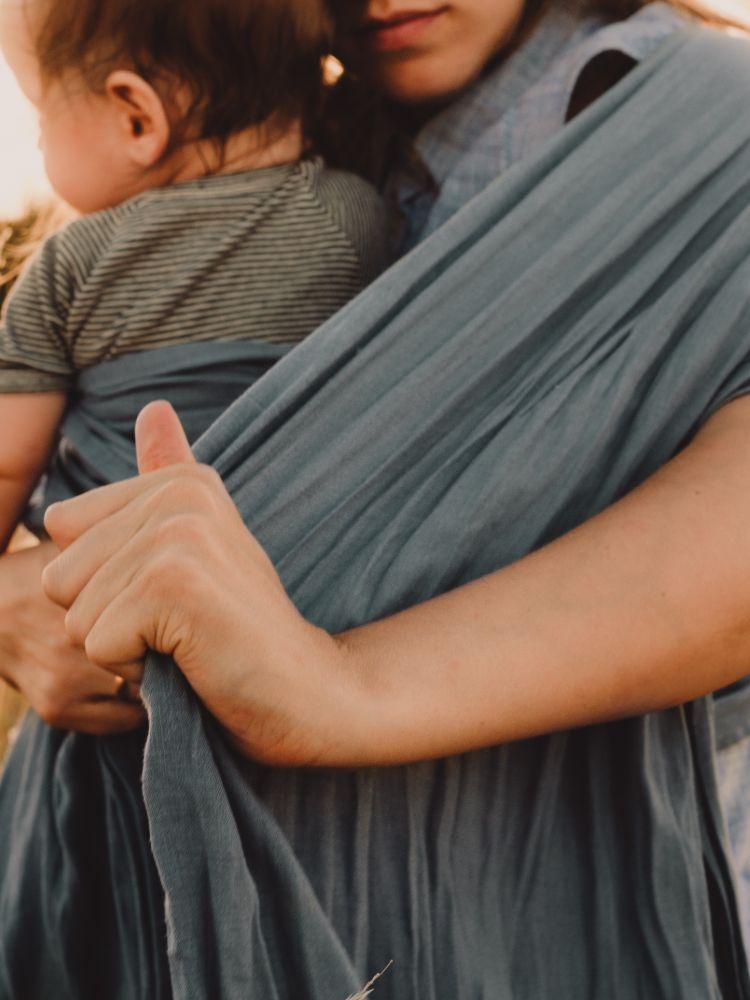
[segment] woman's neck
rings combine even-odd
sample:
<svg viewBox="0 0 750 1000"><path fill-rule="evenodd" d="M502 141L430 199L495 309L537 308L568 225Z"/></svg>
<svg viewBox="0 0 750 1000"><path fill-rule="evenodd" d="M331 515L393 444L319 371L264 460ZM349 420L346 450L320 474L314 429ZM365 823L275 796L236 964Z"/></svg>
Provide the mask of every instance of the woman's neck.
<svg viewBox="0 0 750 1000"><path fill-rule="evenodd" d="M262 169L297 162L303 155L305 148L301 123L298 121L284 128L267 125L247 129L237 133L221 144L213 140L200 140L179 145L164 163L162 184L175 184L210 176L229 174Z"/></svg>

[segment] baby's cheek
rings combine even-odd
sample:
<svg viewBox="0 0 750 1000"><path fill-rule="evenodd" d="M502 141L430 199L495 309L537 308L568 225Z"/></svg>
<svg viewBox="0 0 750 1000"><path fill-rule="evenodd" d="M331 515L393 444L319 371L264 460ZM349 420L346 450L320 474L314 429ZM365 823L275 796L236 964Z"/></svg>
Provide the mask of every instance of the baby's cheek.
<svg viewBox="0 0 750 1000"><path fill-rule="evenodd" d="M76 211L82 214L94 213L108 206L106 178L105 172L96 169L96 165L83 154L71 155L72 150L58 148L47 139L43 146L45 169L50 185L58 196Z"/></svg>

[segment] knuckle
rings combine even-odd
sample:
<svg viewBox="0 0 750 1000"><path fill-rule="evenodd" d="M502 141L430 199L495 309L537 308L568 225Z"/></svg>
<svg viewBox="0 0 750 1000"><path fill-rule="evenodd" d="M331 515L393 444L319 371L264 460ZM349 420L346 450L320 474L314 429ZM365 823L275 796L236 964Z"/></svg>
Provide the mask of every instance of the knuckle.
<svg viewBox="0 0 750 1000"><path fill-rule="evenodd" d="M144 580L147 591L158 599L166 597L175 600L195 589L196 581L201 578L201 561L195 558L194 552L184 546L188 539L185 533L179 537L182 544L170 544L154 557Z"/></svg>
<svg viewBox="0 0 750 1000"><path fill-rule="evenodd" d="M194 510L183 512L174 526L176 536L181 546L187 546L187 551L192 552L203 546L209 527L203 514Z"/></svg>
<svg viewBox="0 0 750 1000"><path fill-rule="evenodd" d="M164 510L171 511L177 507L181 506L181 501L184 491L181 487L182 476L172 475L169 479L159 485L148 498L152 509L157 513Z"/></svg>
<svg viewBox="0 0 750 1000"><path fill-rule="evenodd" d="M52 537L61 538L64 536L67 525L67 520L64 508L61 504L52 504L46 511L44 517L44 526L46 530Z"/></svg>
<svg viewBox="0 0 750 1000"><path fill-rule="evenodd" d="M171 604L181 598L183 574L177 562L166 552L160 552L151 559L134 580L131 586L131 608L133 612L150 621L159 615L166 604Z"/></svg>
<svg viewBox="0 0 750 1000"><path fill-rule="evenodd" d="M216 471L208 466L200 466L196 465L191 471L189 482L185 482L183 497L190 503L191 507L210 512L214 511L224 492L223 482Z"/></svg>
<svg viewBox="0 0 750 1000"><path fill-rule="evenodd" d="M215 469L210 466L201 464L195 464L186 468L186 474L182 484L183 496L189 497L192 503L205 504L210 510L216 503L218 498L225 492L223 481Z"/></svg>
<svg viewBox="0 0 750 1000"><path fill-rule="evenodd" d="M48 598L55 603L60 604L63 599L63 580L58 558L51 562L43 569L41 579L43 589Z"/></svg>
<svg viewBox="0 0 750 1000"><path fill-rule="evenodd" d="M52 703L42 702L37 709L37 713L43 722L52 727L62 727L62 718L60 714Z"/></svg>
<svg viewBox="0 0 750 1000"><path fill-rule="evenodd" d="M179 515L183 516L191 512L199 516L201 512L212 512L225 491L221 478L215 470L208 466L195 465L183 467L153 491L149 498L152 512L157 518L170 521Z"/></svg>
<svg viewBox="0 0 750 1000"><path fill-rule="evenodd" d="M203 464L197 464L193 466L193 475L213 493L217 491L223 491L223 482L219 474L213 467Z"/></svg>
<svg viewBox="0 0 750 1000"><path fill-rule="evenodd" d="M65 631L70 641L76 646L80 647L84 645L88 632L88 630L78 609L75 606L68 611L65 617Z"/></svg>
<svg viewBox="0 0 750 1000"><path fill-rule="evenodd" d="M162 517L155 526L155 545L156 553L151 561L163 571L168 573L175 563L179 567L187 554L203 548L211 528L206 522L205 515L198 510L190 509L174 512Z"/></svg>
<svg viewBox="0 0 750 1000"><path fill-rule="evenodd" d="M83 642L83 648L85 652L87 660L94 665L100 667L105 666L108 661L106 654L106 648L102 646L101 642L93 630L85 638Z"/></svg>
<svg viewBox="0 0 750 1000"><path fill-rule="evenodd" d="M197 607L201 600L201 596L205 581L205 567L201 561L191 556L185 560L181 576L180 589L181 603L187 606Z"/></svg>
<svg viewBox="0 0 750 1000"><path fill-rule="evenodd" d="M67 503L58 503L52 505L46 512L44 518L44 527L47 533L61 551L67 550L76 540L80 533L69 509Z"/></svg>
<svg viewBox="0 0 750 1000"><path fill-rule="evenodd" d="M49 684L42 687L33 703L38 716L48 725L54 727L62 727L65 720L65 712L63 704L60 699L60 693L56 685Z"/></svg>
<svg viewBox="0 0 750 1000"><path fill-rule="evenodd" d="M143 575L143 582L149 590L170 589L180 580L180 561L178 548L173 545L174 537L171 532L165 532L161 540L161 548L152 558Z"/></svg>

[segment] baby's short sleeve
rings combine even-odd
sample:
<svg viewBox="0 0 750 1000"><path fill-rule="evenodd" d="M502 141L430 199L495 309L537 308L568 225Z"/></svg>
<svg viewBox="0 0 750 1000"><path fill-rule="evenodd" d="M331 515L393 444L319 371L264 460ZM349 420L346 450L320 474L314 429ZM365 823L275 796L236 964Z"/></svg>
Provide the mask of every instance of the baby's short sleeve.
<svg viewBox="0 0 750 1000"><path fill-rule="evenodd" d="M74 292L74 277L59 250L59 240L54 236L48 238L30 262L8 297L0 317L0 393L27 393L69 390L75 374L65 336L67 312Z"/></svg>

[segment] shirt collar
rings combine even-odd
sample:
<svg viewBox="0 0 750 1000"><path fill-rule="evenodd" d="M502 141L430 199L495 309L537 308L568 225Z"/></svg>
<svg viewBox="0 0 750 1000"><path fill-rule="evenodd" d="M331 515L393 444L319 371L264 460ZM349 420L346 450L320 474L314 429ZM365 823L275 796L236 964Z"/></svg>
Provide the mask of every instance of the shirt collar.
<svg viewBox="0 0 750 1000"><path fill-rule="evenodd" d="M530 153L564 125L565 115L580 73L593 58L606 51L618 50L638 63L648 57L676 30L686 24L686 17L664 0L650 3L626 21L608 22L601 13L591 13L586 0L557 0L524 44L443 111L430 120L415 139L416 150L435 185L430 192L423 181L406 172L398 172L389 183L388 195L398 219L395 241L402 252L429 234L512 164Z"/></svg>
<svg viewBox="0 0 750 1000"><path fill-rule="evenodd" d="M476 138L495 126L507 113L543 76L554 62L565 59L570 50L605 23L600 17L585 16L577 0L563 0L551 7L526 42L425 126L416 138L415 144L417 152L438 186L466 151L466 137Z"/></svg>

